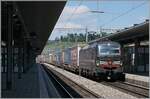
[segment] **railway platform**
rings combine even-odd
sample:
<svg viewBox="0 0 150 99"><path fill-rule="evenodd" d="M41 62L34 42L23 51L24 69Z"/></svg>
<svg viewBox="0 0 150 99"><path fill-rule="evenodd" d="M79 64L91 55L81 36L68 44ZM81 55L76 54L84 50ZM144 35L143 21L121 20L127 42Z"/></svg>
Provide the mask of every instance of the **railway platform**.
<svg viewBox="0 0 150 99"><path fill-rule="evenodd" d="M11 90L6 90L4 87L5 82L3 82L2 97L5 98L11 98L9 97L14 98L42 98L55 97L59 97L59 96L55 88L50 80L49 80L47 75L43 69L40 65L41 64L34 64L29 70L26 74L22 75L22 78L20 79L17 78L17 73L13 74L13 78L14 80L13 85L13 89ZM3 73L2 76L5 76Z"/></svg>
<svg viewBox="0 0 150 99"><path fill-rule="evenodd" d="M133 74L126 73L126 80L127 82L139 85L146 87L150 88L149 87L149 76L144 76Z"/></svg>

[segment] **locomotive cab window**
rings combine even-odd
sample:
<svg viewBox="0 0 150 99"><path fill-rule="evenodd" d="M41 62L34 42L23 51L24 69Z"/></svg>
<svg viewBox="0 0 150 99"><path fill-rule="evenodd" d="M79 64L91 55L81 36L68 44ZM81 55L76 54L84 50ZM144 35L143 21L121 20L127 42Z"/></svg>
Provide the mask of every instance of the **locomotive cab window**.
<svg viewBox="0 0 150 99"><path fill-rule="evenodd" d="M109 55L107 54L112 55L120 55L120 45L118 44L114 45L113 43L113 45L109 43L107 44L102 44L98 46L99 52L99 54L104 55Z"/></svg>

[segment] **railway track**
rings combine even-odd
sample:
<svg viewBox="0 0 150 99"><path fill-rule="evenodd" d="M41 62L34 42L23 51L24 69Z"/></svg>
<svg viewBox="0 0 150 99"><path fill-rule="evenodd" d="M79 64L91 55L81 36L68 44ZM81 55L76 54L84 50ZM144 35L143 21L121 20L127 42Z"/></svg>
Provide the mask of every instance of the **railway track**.
<svg viewBox="0 0 150 99"><path fill-rule="evenodd" d="M100 82L101 84L112 87L126 93L134 96L140 98L149 98L149 88L141 86L134 84L133 84L126 82L117 82L119 81L115 82L109 82L103 81L105 82ZM99 80L97 80L93 79L97 82L99 82ZM58 75L62 75L61 74L57 72ZM75 85L70 85L73 86ZM69 79L68 77L67 79Z"/></svg>
<svg viewBox="0 0 150 99"><path fill-rule="evenodd" d="M61 92L61 96L63 94L65 94L61 97L66 98L100 98L102 97L94 93L88 89L83 86L80 85L76 83L70 79L59 73L53 70L52 72L51 68L44 65L43 66L45 70L48 74L49 76L53 77L53 78L56 82L60 86L61 90L65 90L63 91L64 93Z"/></svg>
<svg viewBox="0 0 150 99"><path fill-rule="evenodd" d="M110 86L124 92L128 94L130 94L139 98L148 98L149 96L149 89L145 87L140 86L133 84L132 84L125 82L100 82L105 85Z"/></svg>
<svg viewBox="0 0 150 99"><path fill-rule="evenodd" d="M44 67L44 69L53 83L55 87L59 93L62 99L63 98L73 98L73 97L70 93L64 86L64 83L63 85L61 81L60 83L60 81L52 72L48 70ZM58 97L57 96L57 98L58 98Z"/></svg>

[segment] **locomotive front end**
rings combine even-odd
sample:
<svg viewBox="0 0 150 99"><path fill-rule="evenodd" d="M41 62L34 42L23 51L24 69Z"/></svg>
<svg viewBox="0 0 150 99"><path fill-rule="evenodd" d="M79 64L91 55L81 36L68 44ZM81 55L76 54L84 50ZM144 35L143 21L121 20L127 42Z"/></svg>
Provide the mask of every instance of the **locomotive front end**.
<svg viewBox="0 0 150 99"><path fill-rule="evenodd" d="M99 74L101 77L102 78L109 80L113 79L114 80L120 80L124 81L125 80L125 76L123 72L123 70L121 58L120 44L119 44L115 42L106 42L108 43L99 44L98 47L98 57L96 61L96 66L98 67L99 73Z"/></svg>

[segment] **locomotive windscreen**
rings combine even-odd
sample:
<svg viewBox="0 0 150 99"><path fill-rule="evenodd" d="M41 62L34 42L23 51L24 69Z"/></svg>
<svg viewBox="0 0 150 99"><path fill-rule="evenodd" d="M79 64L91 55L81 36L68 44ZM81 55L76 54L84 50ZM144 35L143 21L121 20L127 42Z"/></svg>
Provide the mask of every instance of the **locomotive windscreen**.
<svg viewBox="0 0 150 99"><path fill-rule="evenodd" d="M108 42L108 43L99 44L98 47L99 55L120 55L120 44L116 43L112 43Z"/></svg>

